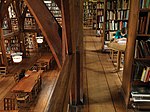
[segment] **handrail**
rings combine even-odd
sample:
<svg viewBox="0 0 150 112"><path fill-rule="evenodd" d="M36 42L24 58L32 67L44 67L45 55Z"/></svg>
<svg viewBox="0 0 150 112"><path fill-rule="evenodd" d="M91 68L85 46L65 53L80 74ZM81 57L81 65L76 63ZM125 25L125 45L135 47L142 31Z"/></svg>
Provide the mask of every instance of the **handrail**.
<svg viewBox="0 0 150 112"><path fill-rule="evenodd" d="M67 55L66 60L61 72L56 84L55 89L50 99L49 98L48 108L45 109L45 112L50 112L48 111L53 110L53 112L65 112L67 111L67 107L69 102L69 95L71 88L73 80L74 74L73 74L75 66L75 58L74 54L69 56L68 57Z"/></svg>

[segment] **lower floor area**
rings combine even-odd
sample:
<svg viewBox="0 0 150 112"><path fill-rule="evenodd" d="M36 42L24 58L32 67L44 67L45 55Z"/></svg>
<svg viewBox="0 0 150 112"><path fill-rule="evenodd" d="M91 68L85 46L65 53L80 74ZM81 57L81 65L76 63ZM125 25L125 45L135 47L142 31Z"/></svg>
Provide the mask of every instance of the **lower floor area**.
<svg viewBox="0 0 150 112"><path fill-rule="evenodd" d="M116 72L116 69L115 60L112 61L110 57L110 53L108 52L101 52L101 38L99 37L94 36L90 35L92 36L84 36L84 43L83 41L84 48L83 69L83 103L78 105L70 105L70 112L140 112L137 110L135 110L131 108L130 109L126 108L122 95L121 91L122 75L122 69L119 70L121 71ZM49 69L49 70L43 72L42 77L42 88L40 92L39 92L37 96L28 108L19 111L26 112L47 112L47 107L56 83L59 76L59 72L56 67L52 69L54 70ZM11 94L11 90L16 83L13 77L13 73L19 69L26 67L28 68L29 66L35 62L36 58L34 57L32 58L28 58L19 65L15 65L10 71L10 74L6 76L0 76L0 110L4 109L3 105L3 101L5 97L9 97L13 94Z"/></svg>

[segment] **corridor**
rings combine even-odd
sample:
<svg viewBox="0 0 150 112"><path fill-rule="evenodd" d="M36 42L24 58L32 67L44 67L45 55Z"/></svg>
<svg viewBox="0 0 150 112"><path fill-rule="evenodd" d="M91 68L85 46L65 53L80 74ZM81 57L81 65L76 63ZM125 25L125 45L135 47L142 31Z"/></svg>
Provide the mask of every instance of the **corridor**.
<svg viewBox="0 0 150 112"><path fill-rule="evenodd" d="M84 72L83 76L84 82L84 88L85 104L84 102L83 106L78 106L77 111L80 112L134 112L133 109L130 109L126 110L122 95L121 94L121 78L122 71L118 72L115 72L115 67L112 62L110 58L109 53L101 53L100 48L101 48L101 44L100 37L92 36L84 36Z"/></svg>

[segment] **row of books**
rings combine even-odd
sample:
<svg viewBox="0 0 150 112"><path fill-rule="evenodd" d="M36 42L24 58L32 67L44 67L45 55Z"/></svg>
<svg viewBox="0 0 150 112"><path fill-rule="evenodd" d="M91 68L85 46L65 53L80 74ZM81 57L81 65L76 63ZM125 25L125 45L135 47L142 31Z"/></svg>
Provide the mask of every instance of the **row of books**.
<svg viewBox="0 0 150 112"><path fill-rule="evenodd" d="M139 61L135 60L134 65L134 70L133 75L134 73L133 78L136 82L137 79L137 81L148 82L150 81L149 78L150 80L150 63L149 62L145 60L146 61Z"/></svg>
<svg viewBox="0 0 150 112"><path fill-rule="evenodd" d="M17 31L18 29L18 22L17 18L11 18L11 23L12 29L13 31Z"/></svg>
<svg viewBox="0 0 150 112"><path fill-rule="evenodd" d="M131 92L131 98L132 96L131 100L134 102L150 102L150 87L148 86L133 86Z"/></svg>
<svg viewBox="0 0 150 112"><path fill-rule="evenodd" d="M97 12L97 16L101 16L104 15L103 12L103 10L98 10Z"/></svg>
<svg viewBox="0 0 150 112"><path fill-rule="evenodd" d="M97 0L97 2L104 2L104 0Z"/></svg>
<svg viewBox="0 0 150 112"><path fill-rule="evenodd" d="M135 58L145 58L150 56L150 41L149 40L143 41L145 40L136 40L135 51Z"/></svg>
<svg viewBox="0 0 150 112"><path fill-rule="evenodd" d="M104 22L104 16L98 16L97 19L98 24L100 22Z"/></svg>
<svg viewBox="0 0 150 112"><path fill-rule="evenodd" d="M86 5L92 5L93 2L88 1L90 2L87 1L83 3L84 7Z"/></svg>
<svg viewBox="0 0 150 112"><path fill-rule="evenodd" d="M146 82L150 81L150 67L145 67L143 70L141 78L141 81Z"/></svg>
<svg viewBox="0 0 150 112"><path fill-rule="evenodd" d="M107 9L129 9L130 4L129 6L130 3L129 0L117 0L115 1L116 0L107 2Z"/></svg>
<svg viewBox="0 0 150 112"><path fill-rule="evenodd" d="M115 11L107 10L107 20L128 20L129 14L129 10L117 10Z"/></svg>
<svg viewBox="0 0 150 112"><path fill-rule="evenodd" d="M104 3L97 3L97 9L103 9L104 7Z"/></svg>
<svg viewBox="0 0 150 112"><path fill-rule="evenodd" d="M138 33L141 34L150 34L150 13L144 12L146 13L141 13L144 15L140 15L139 19L139 23L138 26L139 24L138 29Z"/></svg>
<svg viewBox="0 0 150 112"><path fill-rule="evenodd" d="M140 8L149 8L150 6L150 0L140 0Z"/></svg>
<svg viewBox="0 0 150 112"><path fill-rule="evenodd" d="M103 23L98 23L97 25L97 29L98 27L99 29L103 27Z"/></svg>
<svg viewBox="0 0 150 112"><path fill-rule="evenodd" d="M117 21L113 21L115 20L107 22L106 23L106 30L120 30L124 27L127 28L127 22Z"/></svg>

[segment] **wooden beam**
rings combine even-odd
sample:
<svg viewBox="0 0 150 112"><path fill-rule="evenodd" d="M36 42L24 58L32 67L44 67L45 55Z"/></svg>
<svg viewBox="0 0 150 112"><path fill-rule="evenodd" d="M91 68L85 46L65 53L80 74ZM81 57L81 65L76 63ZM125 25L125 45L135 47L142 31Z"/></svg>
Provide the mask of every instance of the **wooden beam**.
<svg viewBox="0 0 150 112"><path fill-rule="evenodd" d="M71 24L71 20L70 19L71 15L69 14L71 14L69 5L69 1L67 0L62 0L61 4L62 2L62 10L65 12L63 14L64 20L66 31L67 45L68 43L67 47L68 45L68 53L71 54L72 54L72 41L71 37L72 39L71 34L71 27L72 29Z"/></svg>
<svg viewBox="0 0 150 112"><path fill-rule="evenodd" d="M68 45L67 41L66 28L65 20L64 9L63 4L61 4L61 10L62 14L61 12L62 16L62 61L64 64L66 54L68 54Z"/></svg>
<svg viewBox="0 0 150 112"><path fill-rule="evenodd" d="M6 50L4 41L3 30L4 29L0 28L0 42L2 53L2 64L6 66L7 68L8 66L8 64L6 54Z"/></svg>
<svg viewBox="0 0 150 112"><path fill-rule="evenodd" d="M62 47L61 38L59 34L59 27L57 23L52 14L48 9L42 0L25 0L25 2L27 5L27 6L34 17L42 32L42 33L44 36L49 46L54 57L59 68L61 69L62 65Z"/></svg>

